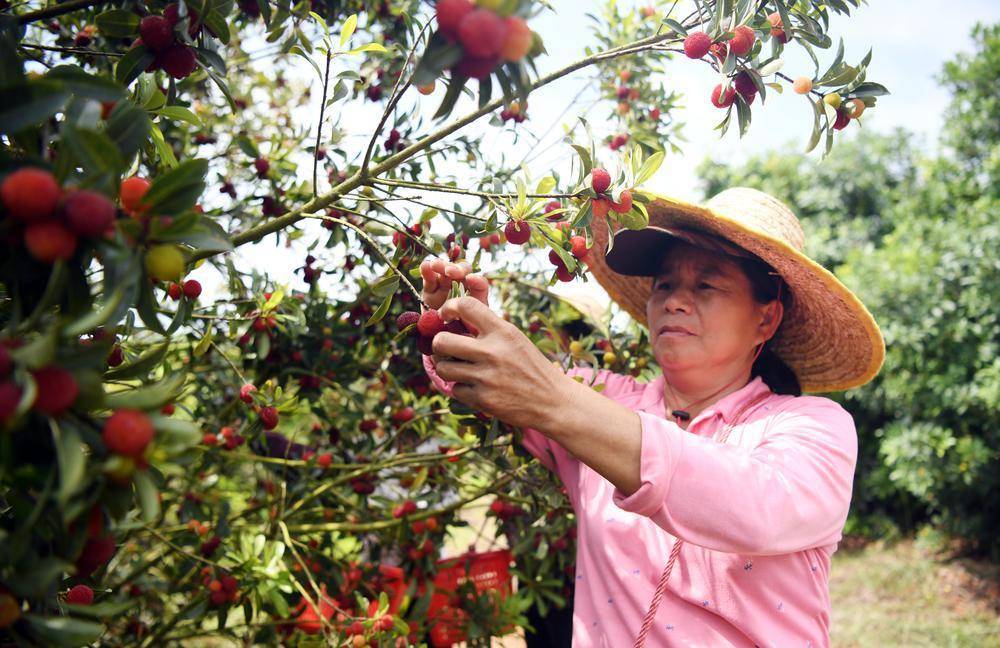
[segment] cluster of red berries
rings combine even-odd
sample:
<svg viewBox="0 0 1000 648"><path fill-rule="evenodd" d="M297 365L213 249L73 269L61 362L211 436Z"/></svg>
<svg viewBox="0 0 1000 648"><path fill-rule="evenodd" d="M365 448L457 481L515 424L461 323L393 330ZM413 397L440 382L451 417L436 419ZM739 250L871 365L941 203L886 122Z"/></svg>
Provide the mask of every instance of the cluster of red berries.
<svg viewBox="0 0 1000 648"><path fill-rule="evenodd" d="M497 498L490 504L490 512L503 522L521 515L525 513L524 509L499 498Z"/></svg>
<svg viewBox="0 0 1000 648"><path fill-rule="evenodd" d="M431 355L433 338L440 332L447 332L462 335L470 335L471 333L460 319L445 323L436 309L428 309L421 314L414 311L408 311L401 314L396 320L397 328L402 331L414 325L417 336L417 348L424 355Z"/></svg>
<svg viewBox="0 0 1000 648"><path fill-rule="evenodd" d="M16 226L14 237L19 236L31 256L44 263L70 259L76 251L79 237L95 239L104 237L112 227L116 214L115 206L107 197L95 191L72 189L64 192L54 176L48 171L32 167L24 167L8 175L0 185L0 199L8 217Z"/></svg>
<svg viewBox="0 0 1000 648"><path fill-rule="evenodd" d="M418 251L419 245L414 239L419 239L423 231L423 225L418 222L406 228L406 232L398 231L393 232L392 240L393 244L396 248L400 249L401 253L405 253L411 250Z"/></svg>
<svg viewBox="0 0 1000 648"><path fill-rule="evenodd" d="M517 62L524 58L532 48L534 36L524 19L517 15L503 16L488 8L475 6L470 0L438 0L436 7L436 16L439 32L447 41L460 43L464 54L452 69L456 75L484 80L502 61Z"/></svg>
<svg viewBox="0 0 1000 648"><path fill-rule="evenodd" d="M383 144L384 148L388 152L392 152L399 151L405 148L405 144L402 140L402 137L400 133L397 129L392 129Z"/></svg>
<svg viewBox="0 0 1000 648"><path fill-rule="evenodd" d="M395 506L392 512L393 517L398 519L417 512L417 505L415 501L409 499Z"/></svg>
<svg viewBox="0 0 1000 648"><path fill-rule="evenodd" d="M203 584L209 591L209 600L211 605L217 607L237 601L239 597L238 582L236 578L228 574L221 574L216 578L211 567L206 566L201 570Z"/></svg>
<svg viewBox="0 0 1000 648"><path fill-rule="evenodd" d="M302 269L303 271L303 279L306 283L311 284L322 274L322 270L321 270L312 266L316 262L316 258L310 254L305 259L305 264Z"/></svg>
<svg viewBox="0 0 1000 648"><path fill-rule="evenodd" d="M500 119L505 122L512 120L516 123L522 123L527 118L526 113L527 105L521 106L520 102L514 101L507 107L500 111Z"/></svg>
<svg viewBox="0 0 1000 648"><path fill-rule="evenodd" d="M174 301L178 301L183 297L193 301L199 297L202 291L202 286L197 280L191 279L182 283L170 282L166 288L168 296Z"/></svg>
<svg viewBox="0 0 1000 648"><path fill-rule="evenodd" d="M166 6L162 15L150 15L143 18L139 25L140 37L133 43L133 47L137 45L144 45L154 53L155 59L145 71L151 72L161 68L174 79L184 79L197 69L196 51L176 36L175 27L180 21L179 6L175 2ZM198 14L187 4L188 34L191 39L195 38L202 27Z"/></svg>
<svg viewBox="0 0 1000 648"><path fill-rule="evenodd" d="M735 56L741 57L747 55L751 50L756 41L756 34L750 26L740 25L734 28L732 40L715 42L707 33L700 31L691 33L686 37L683 45L686 56L692 59L700 59L710 52L721 62L726 58L730 51Z"/></svg>
<svg viewBox="0 0 1000 648"><path fill-rule="evenodd" d="M610 174L604 169L599 167L593 169L591 173L591 186L596 195L591 202L592 209L594 216L604 217L611 211L622 214L629 212L632 208L633 199L630 190L623 190L620 194L619 199L616 203L606 193L610 186L611 182Z"/></svg>
<svg viewBox="0 0 1000 648"><path fill-rule="evenodd" d="M500 234L496 232L479 237L479 244L481 249L486 253L496 246L500 246L503 242Z"/></svg>
<svg viewBox="0 0 1000 648"><path fill-rule="evenodd" d="M220 429L218 434L209 432L204 434L202 438L203 445L214 446L221 444L227 450L232 450L244 444L245 442L245 437L237 432L235 429L229 426L225 426Z"/></svg>
<svg viewBox="0 0 1000 648"><path fill-rule="evenodd" d="M726 108L732 105L738 93L748 105L753 103L757 93L757 87L753 81L749 72L745 71L741 71L734 78L732 84L723 91L722 84L716 85L711 94L711 101L713 105L719 108Z"/></svg>

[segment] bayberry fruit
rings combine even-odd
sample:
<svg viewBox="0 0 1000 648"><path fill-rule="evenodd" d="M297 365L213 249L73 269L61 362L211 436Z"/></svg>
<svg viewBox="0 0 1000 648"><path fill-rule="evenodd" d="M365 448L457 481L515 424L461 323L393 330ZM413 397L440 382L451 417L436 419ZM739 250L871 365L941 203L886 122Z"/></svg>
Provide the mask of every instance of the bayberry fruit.
<svg viewBox="0 0 1000 648"><path fill-rule="evenodd" d="M173 26L167 18L157 15L151 15L143 18L139 25L140 36L143 42L147 47L155 52L160 52L169 48L174 43L174 37Z"/></svg>
<svg viewBox="0 0 1000 648"><path fill-rule="evenodd" d="M53 214L60 198L61 190L54 176L46 170L30 167L16 170L5 178L0 186L0 197L8 213L19 220L27 222L45 219Z"/></svg>
<svg viewBox="0 0 1000 648"><path fill-rule="evenodd" d="M505 19L506 27L506 37L500 52L500 57L508 61L515 62L521 60L531 49L533 37L530 29L524 19L518 16L510 16Z"/></svg>
<svg viewBox="0 0 1000 648"><path fill-rule="evenodd" d="M493 58L499 55L505 43L507 35L507 23L495 13L487 9L473 9L462 18L458 30L459 39L464 50L469 56L482 59L487 58Z"/></svg>
<svg viewBox="0 0 1000 648"><path fill-rule="evenodd" d="M94 600L94 591L89 587L82 584L78 584L70 589L66 595L66 603L73 605L77 605L88 606L92 604Z"/></svg>
<svg viewBox="0 0 1000 648"><path fill-rule="evenodd" d="M609 188L611 181L610 175L604 168L594 168L591 173L591 184L594 191L599 194L604 193Z"/></svg>
<svg viewBox="0 0 1000 648"><path fill-rule="evenodd" d="M458 38L459 25L463 18L474 9L471 0L439 0L436 4L436 18L439 30L447 38L454 40Z"/></svg>
<svg viewBox="0 0 1000 648"><path fill-rule="evenodd" d="M523 221L510 220L506 225L504 229L505 236L510 243L517 245L521 245L525 243L530 239L531 231L530 225Z"/></svg>
<svg viewBox="0 0 1000 648"><path fill-rule="evenodd" d="M708 53L713 41L707 33L701 31L692 33L685 38L683 47L686 56L692 59L701 59Z"/></svg>
<svg viewBox="0 0 1000 648"><path fill-rule="evenodd" d="M722 85L718 83L712 91L711 100L713 105L719 108L725 108L730 106L734 101L736 92L735 88L731 86L726 89L725 93L722 92Z"/></svg>
<svg viewBox="0 0 1000 648"><path fill-rule="evenodd" d="M196 280L191 279L184 282L183 287L183 292L186 297L191 300L197 299L200 295L202 291L201 283Z"/></svg>
<svg viewBox="0 0 1000 648"><path fill-rule="evenodd" d="M265 430L271 430L277 427L279 420L279 414L276 408L269 406L267 407L261 408L259 416Z"/></svg>
<svg viewBox="0 0 1000 648"><path fill-rule="evenodd" d="M423 336L432 338L438 333L445 329L445 324L443 320L440 316L437 310L432 309L426 311L420 315L417 324L417 330Z"/></svg>
<svg viewBox="0 0 1000 648"><path fill-rule="evenodd" d="M82 190L72 193L66 200L64 207L65 218L70 227L76 234L93 238L98 237L105 233L114 220L115 214L115 208L112 202L102 194L88 190Z"/></svg>
<svg viewBox="0 0 1000 648"><path fill-rule="evenodd" d="M103 427L102 438L107 449L112 453L134 458L141 456L153 439L155 432L151 421L147 415L142 411L127 409L119 409L108 418Z"/></svg>
<svg viewBox="0 0 1000 648"><path fill-rule="evenodd" d="M177 80L185 78L195 71L197 67L197 61L194 49L182 43L175 43L174 45L157 56L157 60L164 71Z"/></svg>
<svg viewBox="0 0 1000 648"><path fill-rule="evenodd" d="M77 245L77 238L75 234L59 222L51 221L31 222L24 231L25 246L34 258L44 263L53 263L58 260L67 260L73 256Z"/></svg>
<svg viewBox="0 0 1000 648"><path fill-rule="evenodd" d="M120 186L119 195L121 205L124 210L134 215L141 213L148 209L148 205L144 205L142 201L150 186L150 182L143 178L133 176L122 181Z"/></svg>
<svg viewBox="0 0 1000 648"><path fill-rule="evenodd" d="M755 31L747 25L739 25L734 30L734 36L729 42L729 47L733 54L737 56L743 56L747 54L753 46L756 39Z"/></svg>

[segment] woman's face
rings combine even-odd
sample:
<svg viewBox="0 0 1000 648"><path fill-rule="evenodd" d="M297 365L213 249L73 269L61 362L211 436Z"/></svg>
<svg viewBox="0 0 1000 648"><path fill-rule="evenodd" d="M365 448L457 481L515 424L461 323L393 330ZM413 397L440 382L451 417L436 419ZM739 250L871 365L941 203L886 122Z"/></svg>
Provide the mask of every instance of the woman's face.
<svg viewBox="0 0 1000 648"><path fill-rule="evenodd" d="M782 309L777 300L767 304L759 304L753 299L751 283L739 266L724 256L681 242L674 242L665 257L658 276L654 277L653 289L647 304L647 317L654 354L661 368L675 370L699 369L706 372L722 372L728 376L733 369L750 368L756 345L772 336L780 323Z"/></svg>

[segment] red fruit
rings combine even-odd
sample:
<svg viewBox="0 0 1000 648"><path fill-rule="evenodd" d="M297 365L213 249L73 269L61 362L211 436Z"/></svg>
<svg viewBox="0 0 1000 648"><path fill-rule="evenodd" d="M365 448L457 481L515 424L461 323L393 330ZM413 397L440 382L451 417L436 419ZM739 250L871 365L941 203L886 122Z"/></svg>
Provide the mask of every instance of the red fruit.
<svg viewBox="0 0 1000 648"><path fill-rule="evenodd" d="M417 329L420 334L424 336L433 338L436 334L444 330L445 324L443 320L440 316L437 310L430 309L422 313L417 323Z"/></svg>
<svg viewBox="0 0 1000 648"><path fill-rule="evenodd" d="M157 60L160 64L163 70L176 79L183 79L190 75L197 67L196 55L194 49L182 43L175 43L174 45L157 56Z"/></svg>
<svg viewBox="0 0 1000 648"><path fill-rule="evenodd" d="M143 18L139 25L140 36L143 42L147 47L155 52L160 52L169 48L174 43L174 37L173 26L167 18L157 15L151 15Z"/></svg>
<svg viewBox="0 0 1000 648"><path fill-rule="evenodd" d="M711 101L713 105L719 108L725 108L730 106L734 101L736 92L735 88L731 86L725 90L727 91L722 95L722 85L719 84L712 90Z"/></svg>
<svg viewBox="0 0 1000 648"><path fill-rule="evenodd" d="M97 237L103 234L113 222L115 215L115 208L112 202L102 194L88 190L82 190L72 193L67 199L64 206L65 218L71 229L78 235L92 237Z"/></svg>
<svg viewBox="0 0 1000 648"><path fill-rule="evenodd" d="M619 202L611 201L610 208L617 213L626 213L632 209L632 197L630 191L626 190L622 190L620 197Z"/></svg>
<svg viewBox="0 0 1000 648"><path fill-rule="evenodd" d="M753 46L756 39L755 31L747 25L739 25L734 30L734 37L729 42L729 47L735 56L743 56L747 54Z"/></svg>
<svg viewBox="0 0 1000 648"><path fill-rule="evenodd" d="M89 587L82 584L78 584L69 590L66 595L66 603L74 605L79 605L88 606L92 604L94 599L94 591Z"/></svg>
<svg viewBox="0 0 1000 648"><path fill-rule="evenodd" d="M149 207L141 202L150 187L150 182L143 178L133 176L122 181L120 186L119 195L121 205L124 210L133 213L142 213Z"/></svg>
<svg viewBox="0 0 1000 648"><path fill-rule="evenodd" d="M601 197L597 197L591 200L592 211L595 217L606 217L611 207L611 201L607 198Z"/></svg>
<svg viewBox="0 0 1000 648"><path fill-rule="evenodd" d="M461 19L458 29L459 40L465 52L475 58L492 58L498 56L503 48L507 37L507 23L495 13L487 9L478 8L469 12Z"/></svg>
<svg viewBox="0 0 1000 648"><path fill-rule="evenodd" d="M455 320L448 322L445 326L444 331L447 332L459 335L471 335L471 332L461 320Z"/></svg>
<svg viewBox="0 0 1000 648"><path fill-rule="evenodd" d="M8 175L0 185L0 198L10 215L24 222L41 220L50 217L55 210L60 197L61 191L56 179L50 172L38 168L29 167L19 169Z"/></svg>
<svg viewBox="0 0 1000 648"><path fill-rule="evenodd" d="M175 411L175 405L172 403L168 403L162 407L160 411L162 415L168 416L172 416Z"/></svg>
<svg viewBox="0 0 1000 648"><path fill-rule="evenodd" d="M652 121L656 121L660 119L661 112L659 108L653 107L655 108L650 109L649 113L649 117Z"/></svg>
<svg viewBox="0 0 1000 648"><path fill-rule="evenodd" d="M422 520L418 520L411 523L411 529L414 534L418 535L422 533L426 530L426 523Z"/></svg>
<svg viewBox="0 0 1000 648"><path fill-rule="evenodd" d="M720 42L718 43L713 43L709 50L712 55L717 58L719 62L723 62L726 58L728 54L729 47L726 42Z"/></svg>
<svg viewBox="0 0 1000 648"><path fill-rule="evenodd" d="M604 193L609 188L611 181L610 175L604 168L594 168L591 173L591 184L594 191L599 194Z"/></svg>
<svg viewBox="0 0 1000 648"><path fill-rule="evenodd" d="M458 31L460 22L467 14L473 10L473 6L470 0L439 0L436 4L436 17L439 30L443 35L449 39L454 40L458 37Z"/></svg>
<svg viewBox="0 0 1000 648"><path fill-rule="evenodd" d="M530 51L533 39L531 31L522 17L516 16L510 16L505 19L506 29L506 38L500 51L500 55L504 60L515 62L520 60Z"/></svg>
<svg viewBox="0 0 1000 648"><path fill-rule="evenodd" d="M757 92L757 88L748 72L741 72L734 78L733 86L738 94L744 97L748 102L752 102L752 98Z"/></svg>
<svg viewBox="0 0 1000 648"><path fill-rule="evenodd" d="M48 366L32 373L37 386L37 396L32 409L41 413L52 416L58 416L71 407L79 392L77 381L69 371L57 366Z"/></svg>
<svg viewBox="0 0 1000 648"><path fill-rule="evenodd" d="M685 38L684 45L684 49L686 56L692 59L701 59L708 53L712 44L712 40L707 33L698 31L690 34Z"/></svg>
<svg viewBox="0 0 1000 648"><path fill-rule="evenodd" d="M270 167L268 159L264 158L258 158L254 160L253 165L256 171L258 177L262 179L266 178Z"/></svg>
<svg viewBox="0 0 1000 648"><path fill-rule="evenodd" d="M573 280L574 276L572 272L568 270L565 266L561 266L556 269L556 274L558 279L563 282L569 282Z"/></svg>
<svg viewBox="0 0 1000 648"><path fill-rule="evenodd" d="M417 347L419 352L424 355L433 355L432 346L432 342L433 338L431 337L418 334L417 341Z"/></svg>
<svg viewBox="0 0 1000 648"><path fill-rule="evenodd" d="M453 71L458 75L480 80L487 78L495 68L499 62L499 58L495 57L478 58L480 57L465 56L454 66Z"/></svg>
<svg viewBox="0 0 1000 648"><path fill-rule="evenodd" d="M494 514L499 515L504 511L506 505L502 500L496 499L490 504L490 509Z"/></svg>
<svg viewBox="0 0 1000 648"><path fill-rule="evenodd" d="M168 285L167 292L168 295L172 300L177 301L182 297L183 291L181 285L172 282Z"/></svg>
<svg viewBox="0 0 1000 648"><path fill-rule="evenodd" d="M316 462L319 467L324 469L328 468L332 463L332 457L331 453L327 452L326 453L322 453L317 456Z"/></svg>
<svg viewBox="0 0 1000 648"><path fill-rule="evenodd" d="M613 150L617 150L626 144L628 140L628 135L621 134L614 136L608 146Z"/></svg>
<svg viewBox="0 0 1000 648"><path fill-rule="evenodd" d="M570 238L571 252L576 259L583 259L589 251L589 249L586 244L586 237L578 235Z"/></svg>
<svg viewBox="0 0 1000 648"><path fill-rule="evenodd" d="M261 408L259 416L265 430L271 430L277 427L279 420L279 414L276 408L269 406Z"/></svg>
<svg viewBox="0 0 1000 648"><path fill-rule="evenodd" d="M222 540L219 536L215 535L210 538L201 544L199 552L204 558L209 558L213 555L220 545Z"/></svg>
<svg viewBox="0 0 1000 648"><path fill-rule="evenodd" d="M838 109L836 118L833 127L836 130L841 130L846 127L849 123L851 119L848 110L844 109Z"/></svg>
<svg viewBox="0 0 1000 648"><path fill-rule="evenodd" d="M505 236L510 243L518 245L522 245L530 239L531 229L528 223L521 221L509 220L504 229Z"/></svg>
<svg viewBox="0 0 1000 648"><path fill-rule="evenodd" d="M72 257L77 245L77 237L73 232L58 222L54 221L31 222L24 231L24 239L25 247L34 258L45 263L53 263L58 260L67 260Z"/></svg>
<svg viewBox="0 0 1000 648"><path fill-rule="evenodd" d="M256 387L252 383L247 383L242 385L240 391L240 399L244 402L248 404L253 403L253 398L251 394L256 391Z"/></svg>
<svg viewBox="0 0 1000 648"><path fill-rule="evenodd" d="M154 429L152 423L147 415L141 411L128 409L121 409L116 411L108 418L103 427L102 438L108 450L112 453L134 458L141 456L151 442L154 436Z"/></svg>
<svg viewBox="0 0 1000 648"><path fill-rule="evenodd" d="M12 419L16 409L22 397L22 390L18 385L12 382L4 382L0 384L0 425L4 425Z"/></svg>
<svg viewBox="0 0 1000 648"><path fill-rule="evenodd" d="M395 423L400 424L407 422L413 419L415 415L415 410L411 407L407 406L395 411L392 416L392 419Z"/></svg>
<svg viewBox="0 0 1000 648"><path fill-rule="evenodd" d="M401 331L409 326L416 324L420 318L420 314L414 311L406 311L398 316L396 322L397 329Z"/></svg>
<svg viewBox="0 0 1000 648"><path fill-rule="evenodd" d="M109 535L93 537L88 539L75 563L77 575L85 577L90 575L99 568L107 563L115 553L116 547L114 538Z"/></svg>
<svg viewBox="0 0 1000 648"><path fill-rule="evenodd" d="M0 344L0 377L4 377L9 374L13 366L13 362L6 347Z"/></svg>
<svg viewBox="0 0 1000 648"><path fill-rule="evenodd" d="M544 208L544 213L548 214L554 211L562 208L562 203L558 200L552 200L546 204ZM557 215L549 217L549 220L556 220L562 216L558 213Z"/></svg>
<svg viewBox="0 0 1000 648"><path fill-rule="evenodd" d="M192 279L184 282L183 287L183 294L189 299L193 300L198 298L202 291L202 285L196 280Z"/></svg>
<svg viewBox="0 0 1000 648"><path fill-rule="evenodd" d="M203 435L202 442L203 444L209 446L213 446L217 445L218 441L218 436L214 433L206 433Z"/></svg>
<svg viewBox="0 0 1000 648"><path fill-rule="evenodd" d="M188 33L192 38L197 34L200 29L200 20L197 12L191 8L191 4L187 4L187 9L189 24L188 29ZM178 3L171 3L164 8L163 16L168 20L171 25L175 25L180 21L179 8Z"/></svg>

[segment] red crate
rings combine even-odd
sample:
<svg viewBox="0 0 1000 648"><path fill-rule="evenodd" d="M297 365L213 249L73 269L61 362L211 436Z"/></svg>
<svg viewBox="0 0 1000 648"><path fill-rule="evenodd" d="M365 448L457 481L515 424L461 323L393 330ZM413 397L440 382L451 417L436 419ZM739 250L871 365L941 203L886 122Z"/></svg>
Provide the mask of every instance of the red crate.
<svg viewBox="0 0 1000 648"><path fill-rule="evenodd" d="M438 561L439 570L434 580L434 591L431 598L428 611L428 620L430 628L431 643L434 648L444 648L466 640L465 629L467 614L462 610L447 604L458 586L470 579L474 582L478 594L490 590L497 591L503 600L511 593L512 583L509 567L513 556L507 549L483 553L470 553L454 558Z"/></svg>

